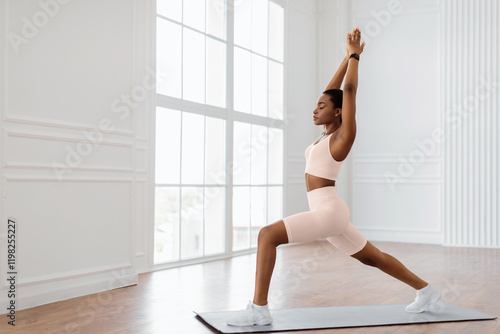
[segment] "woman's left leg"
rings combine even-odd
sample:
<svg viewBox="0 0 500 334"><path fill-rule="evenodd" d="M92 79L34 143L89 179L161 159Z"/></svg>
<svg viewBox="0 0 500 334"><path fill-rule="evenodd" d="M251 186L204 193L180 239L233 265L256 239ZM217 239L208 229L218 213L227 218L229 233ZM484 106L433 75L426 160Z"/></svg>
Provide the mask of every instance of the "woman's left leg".
<svg viewBox="0 0 500 334"><path fill-rule="evenodd" d="M417 290L419 290L427 286L429 282L426 282L420 278L404 266L399 260L388 254L381 251L369 242L367 242L364 248L360 251L351 255L354 258L367 265L375 267L405 283L411 286Z"/></svg>
<svg viewBox="0 0 500 334"><path fill-rule="evenodd" d="M416 289L417 296L413 302L404 309L408 312L417 313L425 311L430 305L438 301L441 295L439 289L427 283L405 267L401 262L389 254L382 252L374 246L349 222L344 232L338 235L326 239L346 254L349 255L367 265L375 267Z"/></svg>

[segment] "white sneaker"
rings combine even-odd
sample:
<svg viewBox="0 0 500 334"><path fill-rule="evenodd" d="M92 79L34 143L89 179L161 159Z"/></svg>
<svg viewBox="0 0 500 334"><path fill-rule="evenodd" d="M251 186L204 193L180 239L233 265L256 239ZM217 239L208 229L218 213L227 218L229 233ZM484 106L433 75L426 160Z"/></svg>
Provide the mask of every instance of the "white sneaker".
<svg viewBox="0 0 500 334"><path fill-rule="evenodd" d="M412 313L420 313L424 311L432 304L436 302L440 299L441 295L440 291L429 283L428 288L423 292L417 289L417 295L413 303L409 305L405 308L406 311Z"/></svg>
<svg viewBox="0 0 500 334"><path fill-rule="evenodd" d="M237 326L267 325L271 324L273 320L267 305L261 308L254 308L253 302L249 301L246 309L238 311L236 315L226 321L228 325Z"/></svg>

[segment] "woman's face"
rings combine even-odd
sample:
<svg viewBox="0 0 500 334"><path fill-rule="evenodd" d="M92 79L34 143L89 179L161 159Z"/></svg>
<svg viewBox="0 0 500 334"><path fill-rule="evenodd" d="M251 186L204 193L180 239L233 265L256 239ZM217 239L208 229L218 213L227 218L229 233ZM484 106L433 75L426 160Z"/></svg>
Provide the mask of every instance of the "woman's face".
<svg viewBox="0 0 500 334"><path fill-rule="evenodd" d="M313 112L313 121L315 125L329 124L335 122L335 111L339 108L334 108L333 102L331 102L330 98L327 94L322 94L317 101L316 108Z"/></svg>

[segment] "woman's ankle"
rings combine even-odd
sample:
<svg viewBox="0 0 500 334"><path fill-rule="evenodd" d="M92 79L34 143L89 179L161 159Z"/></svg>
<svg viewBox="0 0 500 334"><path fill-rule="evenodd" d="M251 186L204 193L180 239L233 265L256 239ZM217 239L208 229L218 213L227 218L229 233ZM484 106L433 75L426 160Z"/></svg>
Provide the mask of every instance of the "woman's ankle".
<svg viewBox="0 0 500 334"><path fill-rule="evenodd" d="M268 302L266 301L262 301L254 299L253 304L254 304L258 306L264 306L268 304Z"/></svg>

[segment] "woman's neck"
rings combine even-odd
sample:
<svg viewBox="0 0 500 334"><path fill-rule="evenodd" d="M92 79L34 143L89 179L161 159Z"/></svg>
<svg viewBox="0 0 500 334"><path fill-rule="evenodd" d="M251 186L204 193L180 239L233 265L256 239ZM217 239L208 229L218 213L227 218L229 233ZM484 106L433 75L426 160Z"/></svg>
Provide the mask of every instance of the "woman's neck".
<svg viewBox="0 0 500 334"><path fill-rule="evenodd" d="M341 124L329 124L328 128L326 125L323 134L326 135L332 134L340 128Z"/></svg>

